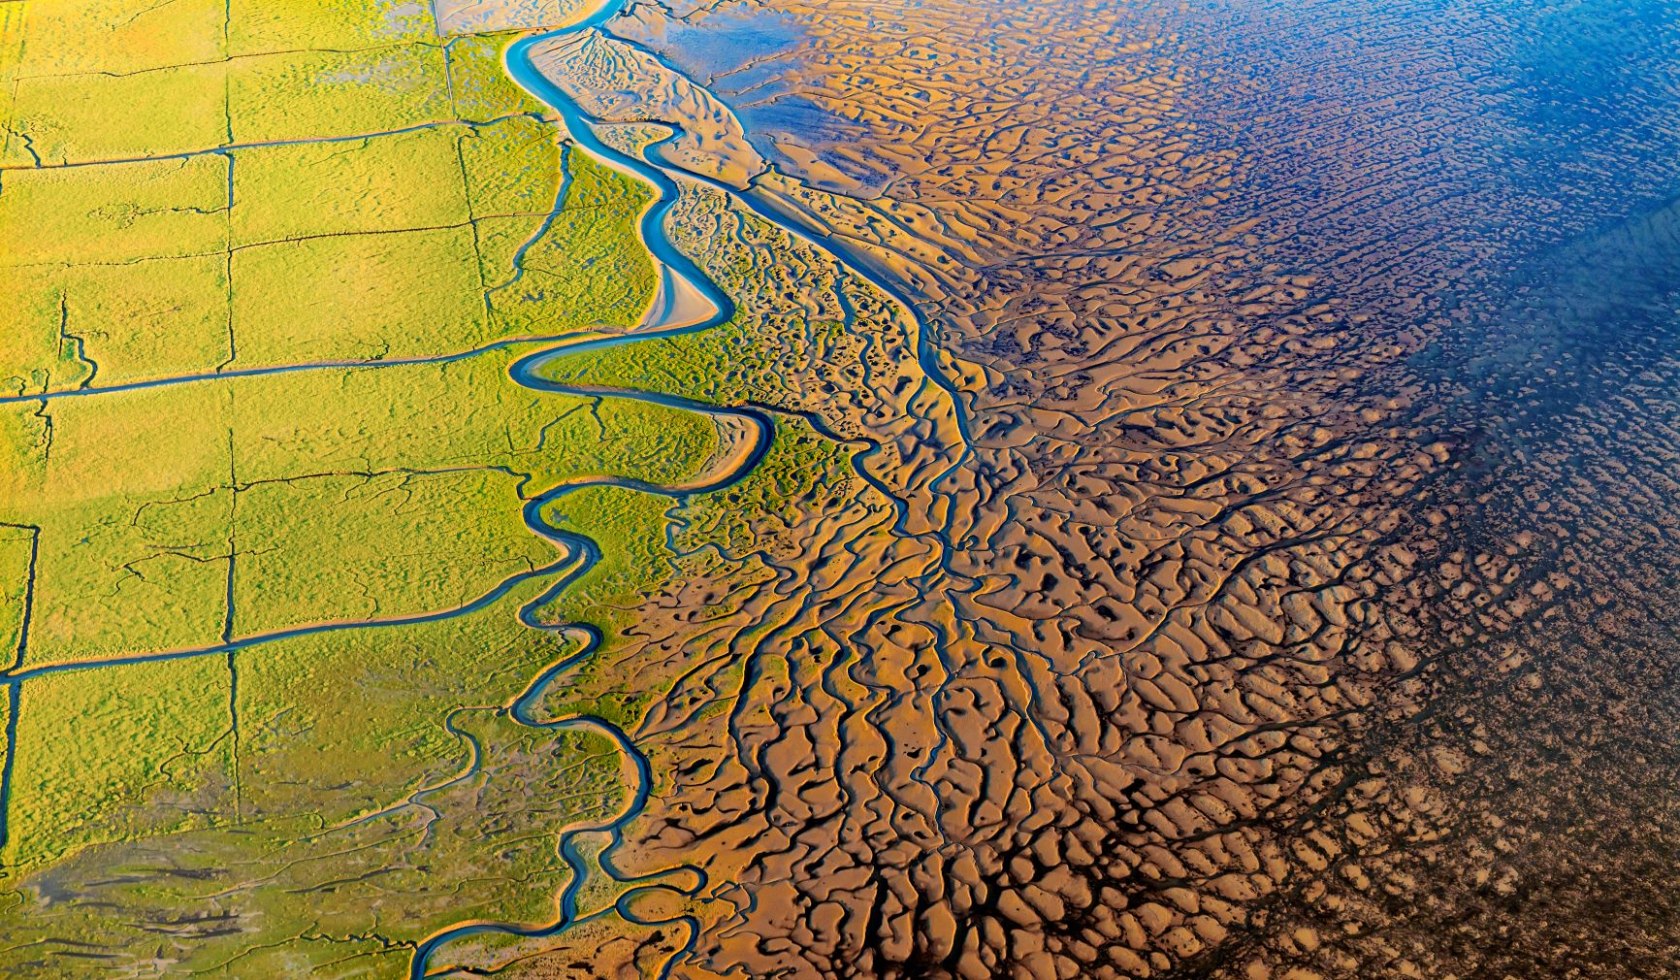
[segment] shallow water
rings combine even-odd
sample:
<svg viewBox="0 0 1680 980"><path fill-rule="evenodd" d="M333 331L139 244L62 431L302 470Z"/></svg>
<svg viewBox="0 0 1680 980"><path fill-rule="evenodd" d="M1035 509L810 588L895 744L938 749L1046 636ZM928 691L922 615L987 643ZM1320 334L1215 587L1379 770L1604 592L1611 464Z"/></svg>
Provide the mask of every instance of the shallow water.
<svg viewBox="0 0 1680 980"><path fill-rule="evenodd" d="M1149 727L1193 761L1205 751L1173 716L1219 715L1238 745L1249 722L1223 692L1278 679L1246 652L1255 620L1283 623L1283 657L1314 664L1277 718L1307 760L1288 773L1186 768L1140 776L1129 802L1099 785L1049 837L1077 838L1082 821L1157 828L1108 840L1168 855L1073 873L1084 912L1058 921L1033 901L1033 879L1068 879L1053 861L1025 874L945 822L946 854L976 848L980 873L905 870L911 954L902 967L1050 969L1050 961L1135 975L1250 976L1297 968L1333 975L1565 976L1580 962L1607 976L1652 976L1675 967L1669 874L1655 870L1676 832L1672 676L1680 650L1669 616L1677 558L1674 328L1679 327L1680 9L1666 3L1290 4L807 4L774 1L612 25L656 49L731 109L771 167L761 193L844 231L861 261L897 280L935 325L938 344L985 377L960 389L975 432L968 501L986 535L949 534L947 565L985 581L988 569L1027 568L988 601L1038 624L997 628L989 642L1052 663L1017 708L1055 749L1021 770L1080 771L1064 746ZM1274 561L1356 586L1327 625L1255 594L1204 596L1195 580ZM1163 670L1183 680L1172 709L1103 707L1083 721L1069 690L1136 685ZM931 938L951 887L999 897L1024 888L1034 910L1012 919L958 903L956 940ZM1292 855L1249 900L1223 885L1245 847ZM1114 623L1147 592L1173 611L1143 647ZM1108 916L1156 899L1161 927L1141 941L1108 934ZM805 949L810 969L848 973L837 958L860 937ZM1297 533L1268 540L1233 526L1257 512ZM1235 809L1190 816L1171 801L1209 796ZM1225 911L1157 898L1168 881ZM1625 890L1592 895L1595 875Z"/></svg>
<svg viewBox="0 0 1680 980"><path fill-rule="evenodd" d="M1680 972L1679 749L1680 9L1670 2L1212 2L766 0L440 3L277 22L342 38L421 37L403 49L267 50L260 57L343 60L320 84L399 83L465 117L480 98L508 114L239 146L168 146L132 162L80 161L95 197L138 163L226 164L228 225L273 193L320 178L258 168L264 153L318 141L379 169L391 137L446 137L437 186L463 181L460 241L487 315L545 309L474 341L399 336L341 348L333 297L313 314L308 358L243 361L235 344L288 324L234 325L234 246L226 240L226 360L124 372L121 343L84 323L82 270L44 308L45 360L1 396L42 500L56 504L77 459L76 413L116 404L106 426L225 397L228 457L201 473L156 460L157 500L128 501L124 466L90 510L0 526L15 582L0 805L11 855L25 826L37 855L10 892L8 964L108 963L145 976L176 967L458 975L1308 978L1666 976ZM90 136L33 105L0 188L18 215ZM13 817L82 809L59 785L156 756L158 790L91 781L104 826L41 830ZM67 774L41 762L87 716L136 742ZM135 624L110 623L111 601L67 592L68 568L134 598ZM333 531L414 522L418 556ZM409 482L469 469L506 495L461 485L416 504ZM148 68L211 100L232 90L194 64ZM222 53L259 19L185 22ZM295 568L343 571L346 596L316 595ZM143 529L141 515L220 499L218 510ZM605 311L541 306L572 279ZM272 483L287 491L266 522L236 519ZM336 243L343 227L287 220L274 226ZM476 212L476 192L510 192L514 214ZM292 494L291 480L342 481L342 493ZM75 646L78 615L115 651ZM167 556L188 570L167 582L144 563ZM376 437L409 447L375 467Z"/></svg>

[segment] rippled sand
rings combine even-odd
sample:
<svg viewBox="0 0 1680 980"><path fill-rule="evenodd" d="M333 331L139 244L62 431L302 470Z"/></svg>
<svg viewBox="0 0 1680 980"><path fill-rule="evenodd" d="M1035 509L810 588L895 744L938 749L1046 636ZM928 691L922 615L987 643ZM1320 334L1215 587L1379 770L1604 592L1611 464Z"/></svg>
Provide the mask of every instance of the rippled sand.
<svg viewBox="0 0 1680 980"><path fill-rule="evenodd" d="M768 252L748 282L730 282L777 368L747 396L823 417L825 429L867 442L867 488L848 507L752 518L723 554L624 654L634 673L683 672L640 729L676 774L627 846L640 868L699 861L719 883L685 970L756 975L1321 976L1575 975L1654 975L1674 966L1668 891L1651 879L1674 826L1657 759L1674 759L1657 680L1674 651L1666 628L1639 627L1665 576L1609 569L1632 541L1666 555L1672 372L1652 348L1600 351L1613 320L1670 336L1676 282L1670 211L1637 217L1675 178L1672 160L1610 121L1600 150L1579 164L1532 144L1558 125L1523 110L1612 70L1622 26L1582 13L1576 52L1512 52L1518 28L1567 15L1490 7L1448 11L1262 7L1214 14L1098 5L768 3L636 8L601 35L556 45L544 69L601 120L670 126L652 158L696 179L677 239L720 271ZM913 307L888 334L922 345L919 377L854 380L845 360L792 341L785 321L839 316L809 285L830 280ZM1638 111L1674 120L1673 86L1649 82ZM1657 64L1676 53L1671 23L1638 48ZM750 211L806 231L814 247L765 231ZM1587 350L1559 365L1542 332ZM1561 243L1634 214L1605 240ZM1566 189L1510 167L1573 173ZM1626 882L1615 897L1591 894L1595 875ZM1631 730L1600 721L1632 698ZM1509 285L1523 261L1555 272ZM1533 434L1492 438L1521 415Z"/></svg>
<svg viewBox="0 0 1680 980"><path fill-rule="evenodd" d="M417 975L772 977L1663 977L1680 970L1675 664L1677 332L1680 328L1680 27L1660 3L1599 10L1536 3L1128 5L1082 2L649 2L535 42L532 62L603 142L676 181L664 232L733 310L665 267L631 341L562 351L539 367L547 381L610 405L629 390L724 407L706 468L649 505L654 582L629 599L596 583L521 608L590 653L507 691L512 719L596 719L625 743L587 758L629 787L569 821L520 811L503 783L480 836L556 847L517 916L487 906L420 943L378 939ZM439 32L464 37L574 25L581 4L438 2ZM557 761L587 751L521 734L499 770L539 799L568 792ZM715 494L697 488L751 463L751 473ZM604 561L645 539L601 539Z"/></svg>

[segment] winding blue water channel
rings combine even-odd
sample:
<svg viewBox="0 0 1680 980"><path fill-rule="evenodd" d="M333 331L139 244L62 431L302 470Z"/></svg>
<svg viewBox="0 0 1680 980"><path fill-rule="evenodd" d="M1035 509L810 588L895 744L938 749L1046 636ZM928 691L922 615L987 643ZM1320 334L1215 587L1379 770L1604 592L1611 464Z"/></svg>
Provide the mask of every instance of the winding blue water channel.
<svg viewBox="0 0 1680 980"><path fill-rule="evenodd" d="M371 362L335 360L221 371L43 393L0 395L0 404L44 402L163 387L320 370L357 370L454 362L524 344L548 344L509 367L511 380L533 390L570 396L624 398L702 414L746 428L750 442L727 458L728 467L693 485L661 485L626 477L600 476L565 482L526 499L521 516L529 531L552 543L561 554L553 562L509 576L484 593L456 607L384 618L305 624L247 636L228 636L212 645L100 659L26 666L21 661L0 677L14 703L23 682L43 676L131 664L225 656L304 636L417 625L456 618L484 610L527 582L553 581L517 613L522 624L579 640L578 650L542 671L509 705L510 717L531 729L588 731L615 744L635 776L618 814L566 829L557 840L557 853L571 873L556 900L556 918L543 924L470 920L439 930L415 947L409 974L418 979L454 969L433 963L448 944L484 933L530 938L556 935L582 922L614 913L636 924L682 927L687 939L666 965L667 973L697 942L698 922L688 915L660 921L639 919L632 906L637 897L653 890L693 897L708 883L699 867L677 867L643 878L623 875L611 862L626 825L645 809L652 787L651 763L626 731L607 719L584 713L546 719L539 714L546 689L596 653L603 637L592 625L542 623L538 613L598 564L601 548L585 535L558 528L545 516L560 499L580 489L611 487L668 497L679 504L693 496L724 491L746 478L764 458L775 435L774 410L751 405L724 407L672 394L556 382L542 373L556 359L659 338L707 331L734 318L734 302L664 231L680 193L661 148L683 134L678 127L636 155L612 147L595 132L596 122L538 68L534 59L542 47L559 38L596 29L623 11L625 0L607 0L588 17L568 26L523 37L509 46L504 58L510 78L556 112L574 146L651 187L656 196L639 218L639 235L660 273L660 293L642 326L630 334L577 340L560 337L507 339L465 351ZM869 258L827 238L806 221L752 193L685 170L684 176L728 195L761 218L827 256L892 299L912 319L919 343L917 357L929 381L950 396L962 447L957 459L966 456L969 433L965 409L952 381L943 374L925 317ZM579 896L592 878L592 864L617 884L628 885L611 905L580 916ZM676 298L685 286L704 298L710 313L697 319L682 319ZM881 448L871 443L852 455L853 472L884 491L864 462ZM792 411L822 434L844 443L816 414ZM0 775L0 808L9 799L9 766ZM891 493L901 531L907 519L904 504ZM592 859L584 854L585 837L603 842ZM690 879L686 888L670 884L674 875ZM943 482L957 466L955 461L934 483Z"/></svg>
<svg viewBox="0 0 1680 980"><path fill-rule="evenodd" d="M520 39L506 52L506 68L515 81L557 111L572 141L598 159L649 184L657 196L640 218L640 235L661 273L661 293L642 328L630 335L556 343L520 359L509 369L512 381L534 390L572 396L625 398L708 415L746 428L749 442L726 458L727 467L691 485L659 485L628 477L602 476L564 482L527 499L521 515L530 531L555 545L561 556L548 564L513 575L468 602L447 609L380 619L309 624L241 637L228 637L213 645L112 658L25 666L21 660L1 677L12 703L11 722L15 725L18 692L25 681L42 676L130 664L230 655L269 644L310 635L422 624L460 617L483 610L525 583L552 578L552 583L517 612L523 625L576 638L580 648L535 677L508 710L516 722L535 729L587 731L613 742L635 776L618 814L565 830L557 841L557 852L571 873L557 900L558 915L552 923L530 924L470 921L441 930L417 946L410 965L414 978L429 975L432 960L447 943L487 932L529 937L555 934L586 919L613 913L646 925L681 925L688 936L683 952L694 944L699 924L687 915L660 923L639 919L631 906L636 895L652 889L692 896L707 883L699 868L673 868L657 876L663 884L624 876L612 864L611 853L622 840L622 828L644 809L652 787L651 763L626 732L607 719L585 713L544 719L539 708L547 687L596 653L603 637L589 624L551 624L540 621L537 614L598 564L601 548L587 536L558 528L545 515L563 496L587 488L611 487L668 497L679 503L692 496L720 492L740 482L759 465L774 438L773 416L758 407L726 408L675 395L560 383L543 376L543 368L554 359L648 339L709 330L733 318L734 302L664 234L665 221L679 197L676 183L660 169L608 145L594 133L590 120L532 63L533 48L560 36L593 29L622 9L623 0L610 0L588 18L574 25ZM527 338L500 342L463 352L374 363L337 361L234 370L40 394L0 396L0 404L37 402L151 388L314 370L375 368L456 361L531 341ZM591 878L590 862L580 842L587 835L604 835L607 841L592 862L616 882L640 885L621 894L613 905L580 918L577 898ZM705 298L711 313L695 321L677 321L678 280ZM10 753L0 777L0 814L9 796ZM686 872L691 882L686 890L667 883L671 875Z"/></svg>
<svg viewBox="0 0 1680 980"><path fill-rule="evenodd" d="M681 925L686 933L685 943L666 968L691 949L698 936L698 922L688 915L661 922L639 920L630 905L639 892L660 889L691 896L706 885L705 872L693 867L673 869L655 876L661 880L683 870L693 875L690 889L649 882L621 894L612 906L580 919L577 898L590 878L590 863L579 842L587 835L606 835L607 841L594 863L615 882L634 885L639 879L620 874L610 855L622 841L623 827L645 809L652 786L651 763L627 733L609 720L584 713L546 720L537 713L546 688L595 653L603 637L589 624L553 626L538 621L536 614L600 560L599 545L585 536L555 528L543 515L562 496L588 486L608 485L679 498L724 490L745 478L760 463L774 436L774 422L766 411L749 407L728 409L672 395L565 385L544 377L542 367L557 358L662 336L708 330L733 318L734 303L690 258L677 249L663 229L680 193L674 180L663 171L600 140L587 116L533 62L534 49L554 38L593 29L616 14L624 3L614 0L575 25L523 38L510 46L505 57L508 74L526 90L556 110L574 143L595 157L648 183L657 195L640 219L641 238L661 268L663 308L647 328L629 336L603 338L539 351L516 362L509 371L515 382L539 391L623 397L743 421L752 427L754 442L734 466L703 486L680 488L662 487L631 479L596 480L559 486L528 500L522 512L528 528L571 554L573 566L519 613L521 621L530 628L563 631L583 640L577 652L544 670L511 705L511 716L522 725L553 730L583 729L611 740L635 770L635 785L617 815L566 829L558 840L557 851L571 873L557 900L557 917L549 923L528 924L471 920L439 931L417 946L411 961L411 977L422 978L432 974L432 960L450 943L484 933L531 938L554 935L585 920L614 911L628 920L648 925ZM669 324L675 293L673 276L701 293L713 312L697 322Z"/></svg>

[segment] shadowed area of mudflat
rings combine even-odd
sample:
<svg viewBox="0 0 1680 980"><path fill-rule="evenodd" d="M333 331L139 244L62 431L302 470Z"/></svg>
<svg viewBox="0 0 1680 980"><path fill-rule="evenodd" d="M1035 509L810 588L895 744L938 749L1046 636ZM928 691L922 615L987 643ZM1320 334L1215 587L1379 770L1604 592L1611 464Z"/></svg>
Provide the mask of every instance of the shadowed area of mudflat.
<svg viewBox="0 0 1680 980"><path fill-rule="evenodd" d="M135 11L149 38L86 5L25 0L8 124L0 228L23 245L0 265L21 298L1 371L8 451L0 556L8 638L4 964L47 974L605 977L1645 978L1680 970L1676 806L1676 331L1680 326L1680 18L1663 2L1105 4L1078 0L448 2L297 12L240 3ZM109 86L157 85L213 108L214 126L96 126L77 108ZM77 24L114 42L87 50L48 42Z"/></svg>
<svg viewBox="0 0 1680 980"><path fill-rule="evenodd" d="M1665 216L1675 191L1675 23L1660 6L1227 4L1193 10L1058 3L892 5L767 3L633 8L606 27L619 37L570 50L552 71L593 115L670 127L650 157L737 195L740 209L795 228L915 310L934 390L949 381L962 439L887 488L917 515L916 485L942 496L935 527L891 529L930 549L913 591L888 597L879 572L853 571L825 641L822 617L754 651L812 650L727 690L733 727L718 743L743 761L680 779L650 854L715 843L745 893L696 954L705 969L821 975L1565 976L1581 961L1608 975L1643 976L1673 965L1664 886L1651 879L1673 829L1659 786L1671 631L1631 626L1624 671L1592 671L1605 639L1561 622L1641 621L1668 583L1651 550L1667 540L1666 337L1676 283ZM1645 750L1621 753L1599 720L1632 698L1650 736ZM1586 895L1586 868L1630 882L1627 896ZM1560 731L1588 739L1572 757L1539 765ZM1533 699L1579 672L1593 693ZM1549 771L1560 796L1505 790ZM1573 484L1588 522L1556 518ZM1570 870L1542 858L1547 846L1579 847ZM785 575L813 581L796 551Z"/></svg>

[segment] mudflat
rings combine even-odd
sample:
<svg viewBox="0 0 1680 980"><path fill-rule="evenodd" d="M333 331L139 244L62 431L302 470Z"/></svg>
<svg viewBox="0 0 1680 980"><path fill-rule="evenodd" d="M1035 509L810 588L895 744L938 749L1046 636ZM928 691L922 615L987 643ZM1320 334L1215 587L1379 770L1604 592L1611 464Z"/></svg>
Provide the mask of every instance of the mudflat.
<svg viewBox="0 0 1680 980"><path fill-rule="evenodd" d="M1680 23L1663 4L1268 2L1220 6L845 0L439 0L431 4L21 0L0 4L0 636L5 652L0 818L0 971L21 976L1503 978L1667 976L1680 970L1675 599L1680 288Z"/></svg>

